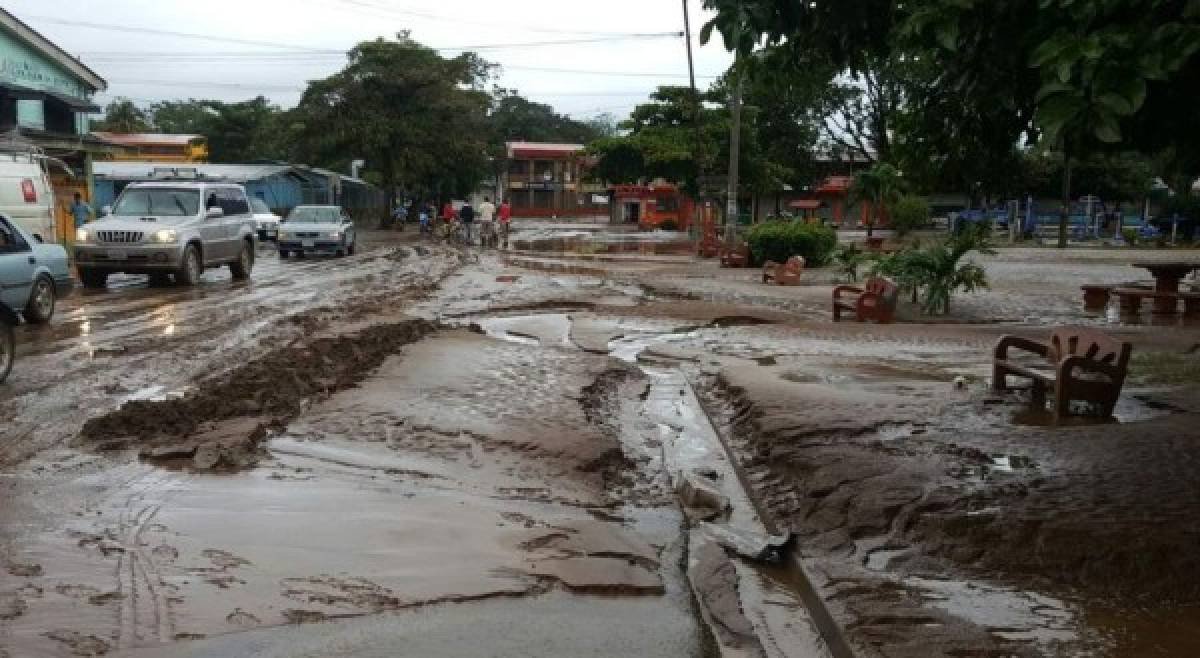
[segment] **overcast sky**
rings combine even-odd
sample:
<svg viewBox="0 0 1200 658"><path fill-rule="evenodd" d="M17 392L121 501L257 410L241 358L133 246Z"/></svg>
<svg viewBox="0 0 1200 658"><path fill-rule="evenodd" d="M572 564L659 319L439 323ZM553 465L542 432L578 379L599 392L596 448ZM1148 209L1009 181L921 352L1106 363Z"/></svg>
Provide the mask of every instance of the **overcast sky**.
<svg viewBox="0 0 1200 658"><path fill-rule="evenodd" d="M485 58L504 66L499 83L579 118L609 112L622 117L659 84L687 84L686 52L682 38L632 39L621 35L682 31L682 4L677 0L608 0L602 3L573 0L154 0L6 0L5 8L90 66L109 82L109 92L97 98L102 104L113 96L126 96L143 105L162 99L201 98L240 100L261 94L286 107L296 103L306 82L336 72L345 62L339 53L362 41L408 29L416 40L437 48L500 45L507 47L477 49ZM697 85L704 88L726 68L731 58L717 42L701 48L697 34L706 17L698 0L690 0L696 56ZM150 29L221 37L229 43L155 34ZM615 39L588 43L510 46L537 42ZM99 29L99 25L126 26L125 31ZM606 74L552 71L544 69L599 72ZM85 22L96 26L68 25L63 22Z"/></svg>

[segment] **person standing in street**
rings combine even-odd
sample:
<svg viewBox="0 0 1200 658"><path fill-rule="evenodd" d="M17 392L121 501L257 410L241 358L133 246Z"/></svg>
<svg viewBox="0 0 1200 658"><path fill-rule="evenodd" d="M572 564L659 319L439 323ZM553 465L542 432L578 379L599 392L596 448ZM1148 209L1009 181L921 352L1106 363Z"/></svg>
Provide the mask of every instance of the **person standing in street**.
<svg viewBox="0 0 1200 658"><path fill-rule="evenodd" d="M93 210L87 203L83 201L80 193L76 192L73 198L73 202L70 207L70 212L73 217L76 229L83 227L93 212Z"/></svg>
<svg viewBox="0 0 1200 658"><path fill-rule="evenodd" d="M475 218L475 211L468 199L459 210L459 218L463 225L463 236L465 244L469 245L473 244L472 229Z"/></svg>
<svg viewBox="0 0 1200 658"><path fill-rule="evenodd" d="M498 212L499 226L504 249L508 249L508 242L512 211L510 202L506 199L503 199Z"/></svg>
<svg viewBox="0 0 1200 658"><path fill-rule="evenodd" d="M481 245L495 247L495 232L494 219L496 211L496 206L491 202L489 197L485 196L478 210L480 227Z"/></svg>

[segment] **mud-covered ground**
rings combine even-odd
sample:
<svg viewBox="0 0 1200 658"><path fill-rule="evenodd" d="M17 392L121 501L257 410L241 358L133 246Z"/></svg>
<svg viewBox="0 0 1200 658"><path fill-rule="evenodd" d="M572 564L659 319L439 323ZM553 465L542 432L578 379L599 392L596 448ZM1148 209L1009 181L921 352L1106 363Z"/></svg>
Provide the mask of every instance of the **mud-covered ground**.
<svg viewBox="0 0 1200 658"><path fill-rule="evenodd" d="M369 234L369 247L353 258L279 261L265 249L249 284L210 271L197 289L151 288L135 276L63 301L51 326L21 328L17 367L0 397L0 656L115 655L228 656L437 655L841 656L843 638L856 655L1195 655L1200 562L1190 549L1198 535L1197 329L1082 312L1078 284L1139 279L1129 260L1164 256L1155 252L1004 250L987 260L993 291L956 299L953 317L932 322L906 304L901 323L884 327L830 323L827 301L835 273L816 270L796 289L761 285L752 271L723 270L678 254L670 238L639 238L638 248L584 249L541 225L508 256L418 243L413 235ZM991 345L1005 332L1037 337L1058 323L1098 325L1135 343L1135 362L1114 422L1048 427L1020 395L989 392ZM798 563L767 564L750 546L772 528L792 535Z"/></svg>

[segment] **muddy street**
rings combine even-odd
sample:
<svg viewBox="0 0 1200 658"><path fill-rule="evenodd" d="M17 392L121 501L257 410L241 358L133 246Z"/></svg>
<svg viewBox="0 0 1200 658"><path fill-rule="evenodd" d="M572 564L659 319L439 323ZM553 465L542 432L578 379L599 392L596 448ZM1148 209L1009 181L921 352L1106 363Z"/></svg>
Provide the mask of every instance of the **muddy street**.
<svg viewBox="0 0 1200 658"><path fill-rule="evenodd" d="M970 324L832 325L820 301L830 290L820 270L798 288L761 287L751 271L729 271L663 250L615 250L608 255L536 252L533 238L511 254L460 250L378 232L353 258L282 261L264 249L248 284L211 271L198 288L152 287L134 276L65 300L48 328L21 328L18 368L0 394L0 656L380 656L601 655L688 656L1189 655L1200 566L1182 546L1196 536L1193 391L1175 370L1191 339L1186 328L1170 328L1120 399L1113 424L1055 428L1021 414L1021 396L989 392L991 347L1001 333L1045 331L1031 308L1068 289L1021 301L1024 254L1008 254L993 299L972 299ZM1118 329L1144 347L1145 326ZM983 317L988 311L1027 319L1018 325Z"/></svg>

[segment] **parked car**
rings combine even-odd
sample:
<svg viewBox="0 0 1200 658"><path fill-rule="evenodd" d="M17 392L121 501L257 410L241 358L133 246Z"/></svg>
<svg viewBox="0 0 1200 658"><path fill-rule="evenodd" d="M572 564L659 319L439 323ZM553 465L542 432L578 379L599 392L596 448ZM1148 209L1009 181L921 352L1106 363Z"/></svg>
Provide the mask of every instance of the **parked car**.
<svg viewBox="0 0 1200 658"><path fill-rule="evenodd" d="M341 256L354 253L356 246L356 233L353 223L345 211L338 206L313 206L295 207L281 226L277 243L280 257L286 258L293 253L300 255L308 253L332 253Z"/></svg>
<svg viewBox="0 0 1200 658"><path fill-rule="evenodd" d="M42 161L37 154L22 152L2 152L0 156L0 212L31 235L35 235L48 242L56 240L54 211L55 203L53 189L43 168Z"/></svg>
<svg viewBox="0 0 1200 658"><path fill-rule="evenodd" d="M1 301L0 303L0 383L4 382L11 370L15 359L15 333L14 328L18 321L16 313Z"/></svg>
<svg viewBox="0 0 1200 658"><path fill-rule="evenodd" d="M68 269L67 254L64 248L55 244L45 244L36 236L29 233L5 215L0 214L0 302L32 324L48 323L54 312L57 299L70 293L73 288L73 282Z"/></svg>
<svg viewBox="0 0 1200 658"><path fill-rule="evenodd" d="M255 198L251 198L250 203L259 239L264 241L277 239L280 224L282 220L281 217L273 213L267 204L261 199Z"/></svg>
<svg viewBox="0 0 1200 658"><path fill-rule="evenodd" d="M184 181L130 183L113 205L102 210L104 217L77 230L75 256L80 278L86 288L104 287L109 274L120 272L150 275L152 281L164 282L171 275L179 285L196 285L205 268L228 266L235 280L249 278L254 263L257 234L249 202L242 186L228 183Z"/></svg>

